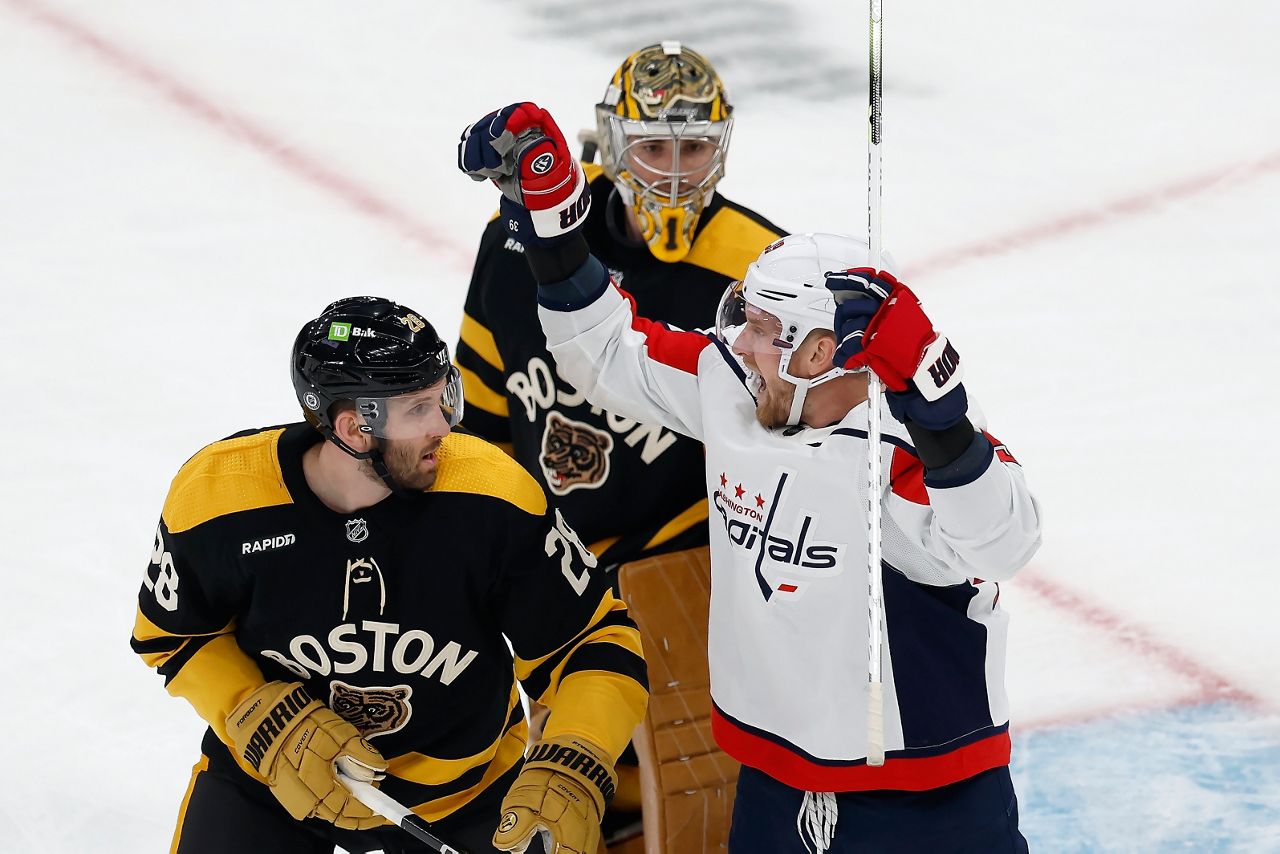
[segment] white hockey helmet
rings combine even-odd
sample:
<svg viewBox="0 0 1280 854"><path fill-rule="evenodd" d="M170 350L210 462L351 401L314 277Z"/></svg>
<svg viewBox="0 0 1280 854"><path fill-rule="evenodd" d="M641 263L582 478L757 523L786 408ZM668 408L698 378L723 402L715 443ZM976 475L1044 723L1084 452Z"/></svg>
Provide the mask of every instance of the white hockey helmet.
<svg viewBox="0 0 1280 854"><path fill-rule="evenodd" d="M872 266L867 242L851 236L820 233L791 234L766 247L758 258L749 265L744 280L730 284L721 300L717 316L717 337L740 352L779 354L779 377L796 388L787 424L797 425L808 389L845 374L845 370L833 365L827 371L810 378L796 376L789 371L791 355L813 330L833 330L836 303L825 282L825 272ZM760 334L748 331L748 324L768 333ZM752 337L738 341L744 333Z"/></svg>

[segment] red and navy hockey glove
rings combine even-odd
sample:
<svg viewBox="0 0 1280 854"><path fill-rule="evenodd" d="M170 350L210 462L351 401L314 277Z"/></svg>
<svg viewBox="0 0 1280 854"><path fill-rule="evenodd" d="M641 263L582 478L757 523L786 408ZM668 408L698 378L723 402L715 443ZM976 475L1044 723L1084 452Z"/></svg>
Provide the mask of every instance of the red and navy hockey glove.
<svg viewBox="0 0 1280 854"><path fill-rule="evenodd" d="M834 326L839 342L833 362L847 369L868 368L876 373L888 388L887 399L894 417L905 424L909 421L931 430L943 430L960 422L967 412L968 402L962 379L960 357L946 337L936 332L914 293L891 274L869 268L858 268L826 273L826 285L837 301Z"/></svg>
<svg viewBox="0 0 1280 854"><path fill-rule="evenodd" d="M562 133L549 113L531 102L521 102L487 115L467 128L462 134L458 148L458 167L476 181L492 180L504 194L499 210L508 236L526 245L553 246L575 233L585 222L591 201L591 192L581 165L570 152Z"/></svg>

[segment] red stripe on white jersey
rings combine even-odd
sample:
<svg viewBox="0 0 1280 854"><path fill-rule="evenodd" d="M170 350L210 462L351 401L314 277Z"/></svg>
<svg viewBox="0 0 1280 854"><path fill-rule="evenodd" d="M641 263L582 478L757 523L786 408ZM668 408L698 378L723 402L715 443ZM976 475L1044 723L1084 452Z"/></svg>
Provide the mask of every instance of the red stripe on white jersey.
<svg viewBox="0 0 1280 854"><path fill-rule="evenodd" d="M711 344L711 340L701 333L670 329L662 323L639 316L634 298L624 290L618 289L629 304L632 316L631 328L643 334L646 339L646 348L650 358L662 364L696 375L698 358L702 350Z"/></svg>
<svg viewBox="0 0 1280 854"><path fill-rule="evenodd" d="M983 430L983 435L992 445L998 459L1002 462L1020 465L1018 461L1003 443L987 432Z"/></svg>
<svg viewBox="0 0 1280 854"><path fill-rule="evenodd" d="M899 447L895 447L891 461L890 474L890 487L893 494L913 503L921 505L929 505L929 498L924 482L925 469L919 458Z"/></svg>
<svg viewBox="0 0 1280 854"><path fill-rule="evenodd" d="M964 780L984 771L1008 765L1011 753L1011 743L1007 730L940 755L918 758L887 757L883 766L874 767L863 764L832 766L815 763L777 743L744 731L712 707L712 730L716 741L723 750L741 763L757 769L788 786L805 791L832 792L884 790L927 791Z"/></svg>

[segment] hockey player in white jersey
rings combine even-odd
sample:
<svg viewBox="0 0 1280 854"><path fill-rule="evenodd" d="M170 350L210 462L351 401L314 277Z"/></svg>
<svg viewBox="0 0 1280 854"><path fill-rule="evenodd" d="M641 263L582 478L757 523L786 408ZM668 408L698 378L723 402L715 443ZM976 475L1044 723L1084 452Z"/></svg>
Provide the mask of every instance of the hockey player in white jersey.
<svg viewBox="0 0 1280 854"><path fill-rule="evenodd" d="M633 301L612 282L577 230L590 193L551 116L525 103L488 115L465 131L459 152L459 167L478 180L491 177L503 191L502 214L508 230L522 239L539 286L539 316L559 370L594 406L695 437L705 444L712 556L709 650L714 736L724 750L742 762L730 842L731 854L815 851L1025 852L1009 772L1009 720L1003 680L1007 628L997 586L1028 562L1040 543L1039 513L1017 463L969 404L955 347L934 329L913 293L889 274L869 268L866 243L839 235L793 235L770 245L724 296L715 335L677 330L636 316ZM887 759L878 767L867 763L867 367L885 381L889 409L879 449L887 481L882 489L884 734Z"/></svg>

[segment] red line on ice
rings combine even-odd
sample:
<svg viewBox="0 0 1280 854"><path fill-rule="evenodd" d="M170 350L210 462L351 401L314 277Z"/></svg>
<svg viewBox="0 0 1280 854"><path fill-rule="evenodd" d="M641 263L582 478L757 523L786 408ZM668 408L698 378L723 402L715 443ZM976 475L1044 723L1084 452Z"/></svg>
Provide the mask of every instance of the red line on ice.
<svg viewBox="0 0 1280 854"><path fill-rule="evenodd" d="M1129 649L1188 680L1194 685L1194 691L1171 702L1137 702L1051 718L1037 720L1022 729L1036 729L1084 722L1121 713L1151 709L1163 709L1219 701L1230 701L1249 706L1262 705L1258 697L1207 666L1195 660L1191 655L1160 639L1148 631L1128 622L1099 604L1088 600L1084 596L1046 578L1033 567L1027 567L1014 583L1054 607L1063 611L1104 635L1114 642Z"/></svg>
<svg viewBox="0 0 1280 854"><path fill-rule="evenodd" d="M1280 150L1254 160L1237 163L1184 179L1156 189L1124 197L1097 207L1072 213L996 237L936 253L915 264L908 265L903 277L909 280L982 257L1002 255L1066 236L1077 231L1110 225L1115 221L1152 212L1167 204L1248 180L1267 172L1280 170Z"/></svg>
<svg viewBox="0 0 1280 854"><path fill-rule="evenodd" d="M471 254L385 199L274 134L252 120L220 104L180 81L170 72L164 71L117 45L85 25L32 0L4 0L9 6L91 54L98 60L160 96L190 116L198 119L233 141L246 144L291 174L322 190L357 212L388 225L423 248L443 256L463 269L471 269Z"/></svg>

